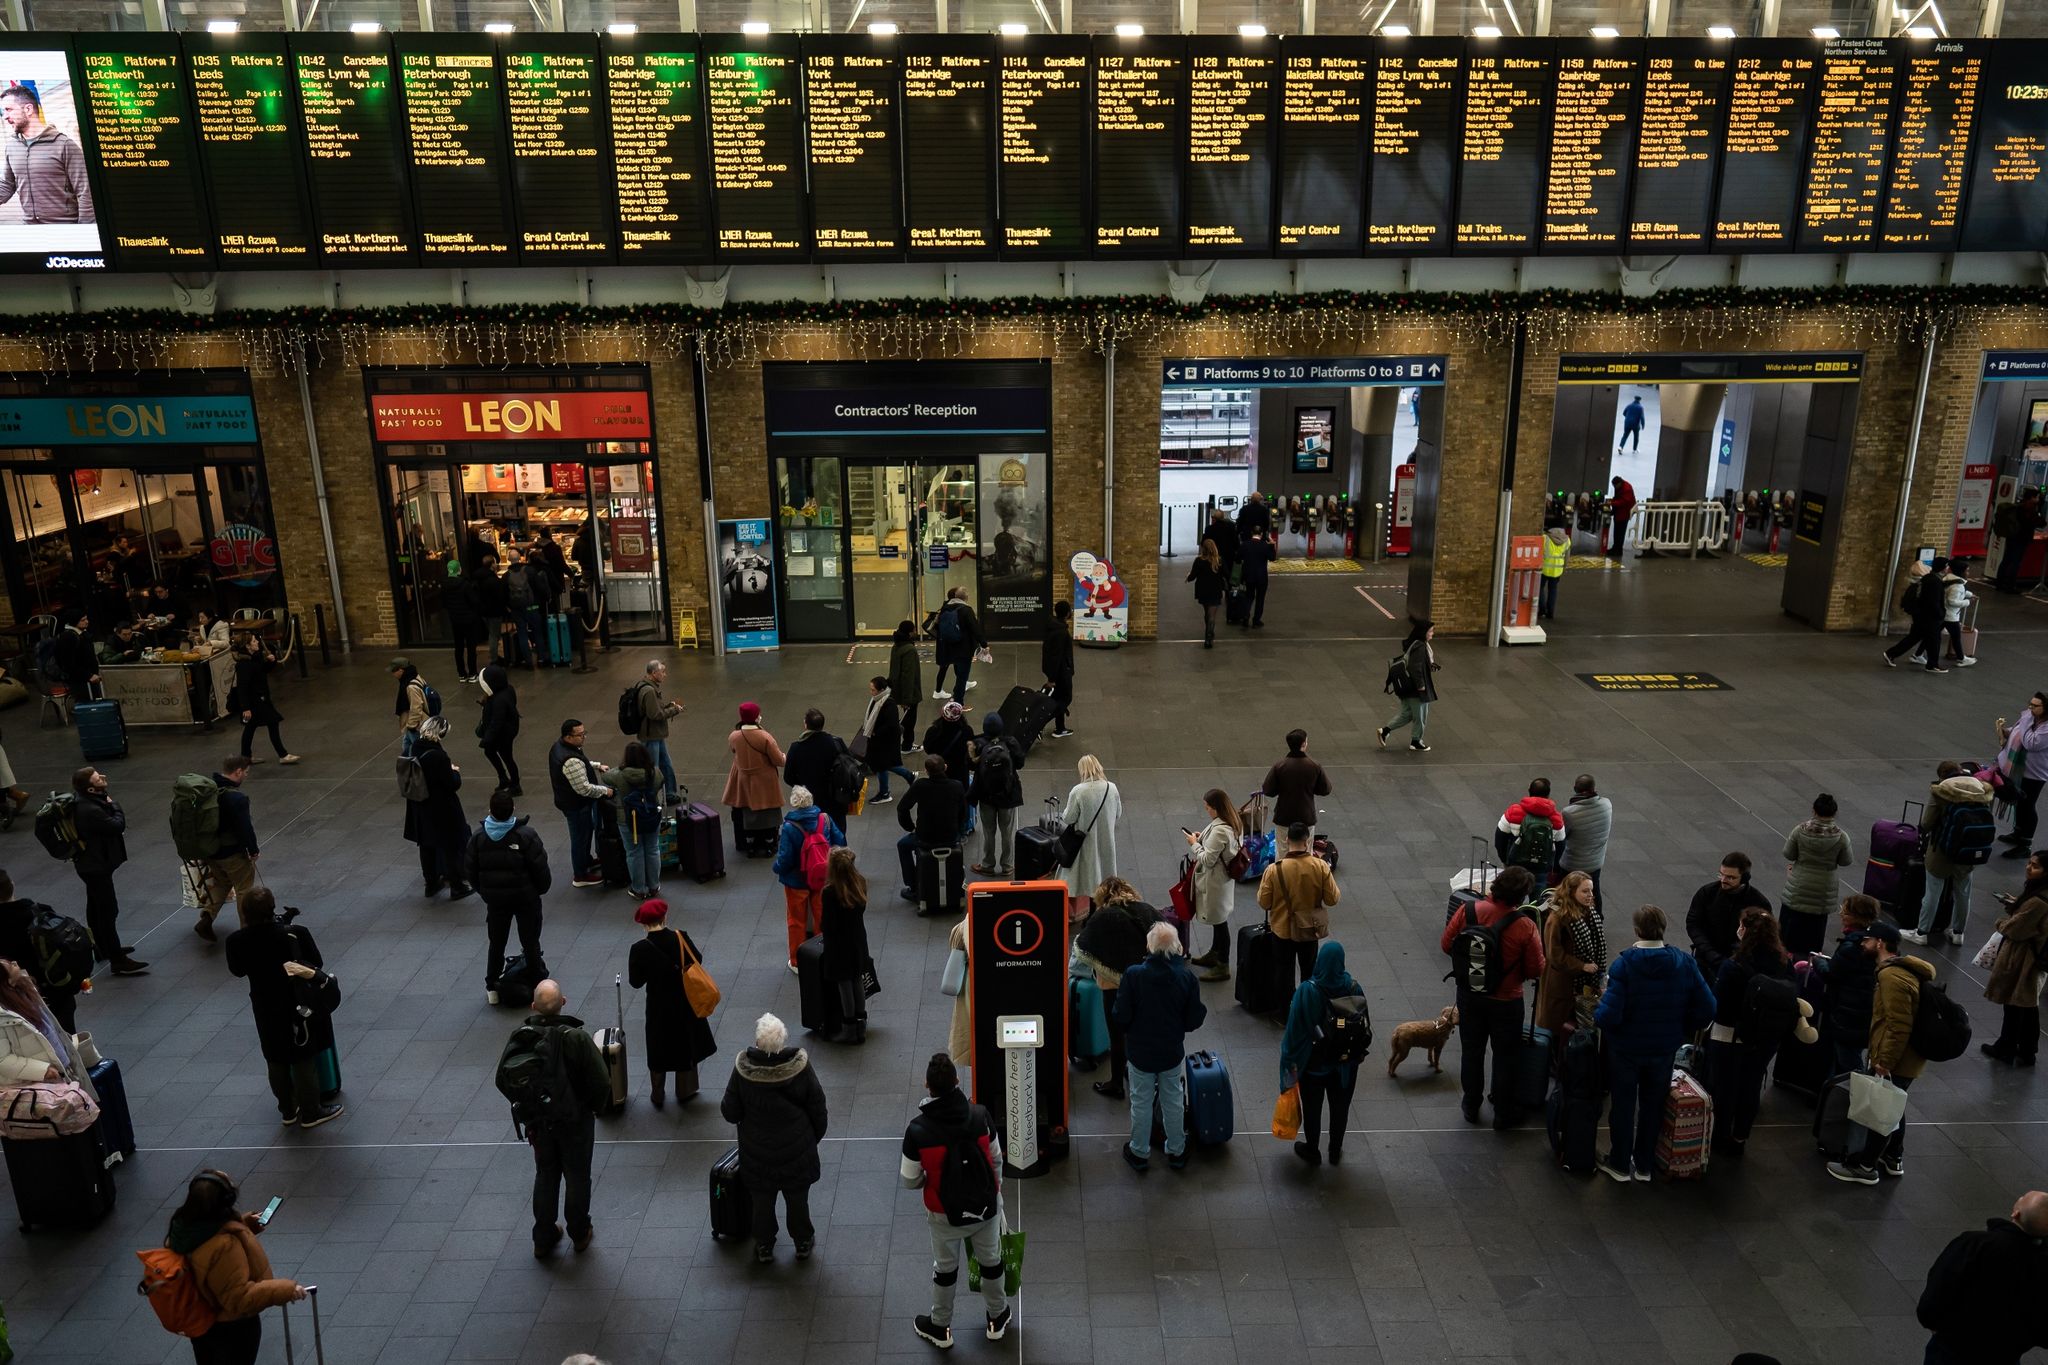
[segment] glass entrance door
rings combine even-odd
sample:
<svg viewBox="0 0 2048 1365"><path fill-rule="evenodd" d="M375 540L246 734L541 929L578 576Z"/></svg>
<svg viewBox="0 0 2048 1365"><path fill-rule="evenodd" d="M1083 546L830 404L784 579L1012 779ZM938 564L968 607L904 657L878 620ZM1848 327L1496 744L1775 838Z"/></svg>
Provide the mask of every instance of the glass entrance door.
<svg viewBox="0 0 2048 1365"><path fill-rule="evenodd" d="M942 605L950 587L965 587L971 604L976 600L977 518L972 464L957 463L854 465L847 470L847 502L855 636L887 637L904 618L920 623Z"/></svg>

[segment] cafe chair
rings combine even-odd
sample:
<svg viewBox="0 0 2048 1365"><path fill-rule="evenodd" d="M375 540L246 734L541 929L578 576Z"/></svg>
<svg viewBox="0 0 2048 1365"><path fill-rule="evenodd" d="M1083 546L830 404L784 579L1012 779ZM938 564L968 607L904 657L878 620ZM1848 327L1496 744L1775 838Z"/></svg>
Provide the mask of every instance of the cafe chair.
<svg viewBox="0 0 2048 1365"><path fill-rule="evenodd" d="M48 717L54 712L58 727L63 728L70 724L65 705L70 695L67 685L39 675L38 680L42 699L37 728L47 728Z"/></svg>
<svg viewBox="0 0 2048 1365"><path fill-rule="evenodd" d="M264 614L260 609L249 607L243 607L235 610L233 619L237 621L252 621L261 619Z"/></svg>

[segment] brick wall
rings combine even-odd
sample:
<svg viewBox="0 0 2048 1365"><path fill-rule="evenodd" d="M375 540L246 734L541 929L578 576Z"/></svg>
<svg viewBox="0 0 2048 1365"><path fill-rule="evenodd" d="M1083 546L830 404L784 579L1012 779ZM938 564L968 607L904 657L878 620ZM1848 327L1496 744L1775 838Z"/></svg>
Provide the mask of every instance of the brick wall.
<svg viewBox="0 0 2048 1365"><path fill-rule="evenodd" d="M1999 349L2048 349L2048 320L2035 310L2015 309L1971 310L1939 337L1915 475L1906 542L1907 550L1930 544L1945 554L1953 533L1956 499L1966 458L1971 421L1980 388L1983 351Z"/></svg>

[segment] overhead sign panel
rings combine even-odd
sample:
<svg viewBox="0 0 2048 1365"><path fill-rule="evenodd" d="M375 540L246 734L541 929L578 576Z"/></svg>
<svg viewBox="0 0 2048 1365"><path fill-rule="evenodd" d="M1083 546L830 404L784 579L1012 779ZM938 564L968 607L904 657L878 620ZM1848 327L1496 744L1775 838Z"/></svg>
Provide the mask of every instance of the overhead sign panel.
<svg viewBox="0 0 2048 1365"><path fill-rule="evenodd" d="M1449 367L1443 355L1411 355L1407 356L1280 359L1167 359L1162 366L1163 388L1203 388L1437 386L1444 384Z"/></svg>

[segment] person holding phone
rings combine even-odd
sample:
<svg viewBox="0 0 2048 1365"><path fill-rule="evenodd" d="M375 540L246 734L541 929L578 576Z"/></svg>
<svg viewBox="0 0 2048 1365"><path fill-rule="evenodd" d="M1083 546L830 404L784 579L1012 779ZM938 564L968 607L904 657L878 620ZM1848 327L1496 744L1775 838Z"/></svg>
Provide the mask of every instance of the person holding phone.
<svg viewBox="0 0 2048 1365"><path fill-rule="evenodd" d="M163 1245L189 1260L201 1295L219 1316L211 1330L191 1340L195 1365L254 1365L261 1349L261 1311L305 1298L306 1289L291 1279L277 1277L257 1237L269 1220L267 1214L236 1212L239 1191L233 1179L220 1170L201 1170L190 1182L185 1200L172 1216Z"/></svg>

